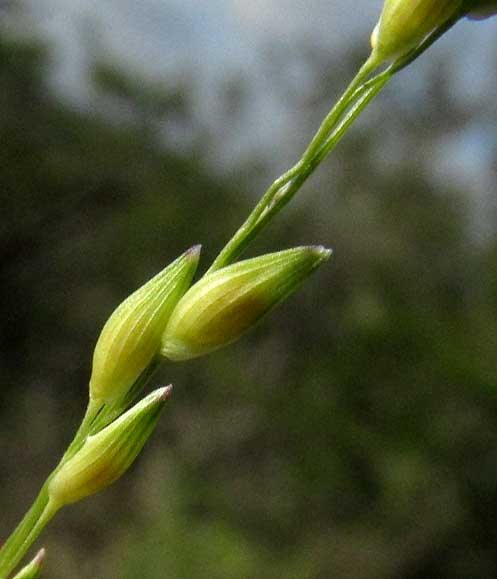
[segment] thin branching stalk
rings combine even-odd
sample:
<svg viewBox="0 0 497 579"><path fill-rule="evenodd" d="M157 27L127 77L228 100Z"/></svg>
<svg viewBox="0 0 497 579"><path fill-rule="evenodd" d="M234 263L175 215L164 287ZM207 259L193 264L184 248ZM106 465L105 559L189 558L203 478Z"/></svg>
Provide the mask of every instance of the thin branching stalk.
<svg viewBox="0 0 497 579"><path fill-rule="evenodd" d="M396 74L424 52L443 34L453 26L468 9L464 2L461 10L427 36L419 45L402 56L381 72L374 74L382 63L378 61L374 50L336 104L327 115L297 163L272 183L245 221L213 262L208 274L234 263L250 243L296 194L311 175L342 139L354 122ZM152 352L132 376L131 385L127 390L114 397L91 398L88 407L78 431L61 460L42 487L36 499L20 523L0 550L0 579L7 579L62 504L78 500L74 498L62 503L56 503L51 499L53 487L73 468L72 463L60 472L69 460L73 459L77 463L86 450L98 452L100 447L97 441L104 437L105 447L108 433L119 428L119 423L140 406L144 414L143 423L137 422L136 432L141 438L129 439L132 444L142 447L158 415L154 414L169 395L170 387L164 388L157 398L151 401L151 422L147 422L145 400L128 410L157 369L162 359L159 354L151 360ZM306 255L316 259L316 264L330 254L322 248L314 248ZM125 470L132 459L129 451L111 465ZM194 252L185 254L188 264L196 266L198 258L198 248L193 248ZM131 433L135 433L134 424L131 417L127 423ZM85 481L89 485L85 497L93 492L92 481ZM130 447L126 438L125 451ZM189 282L195 272L192 268ZM76 456L86 442L85 448ZM98 459L93 464L102 464Z"/></svg>

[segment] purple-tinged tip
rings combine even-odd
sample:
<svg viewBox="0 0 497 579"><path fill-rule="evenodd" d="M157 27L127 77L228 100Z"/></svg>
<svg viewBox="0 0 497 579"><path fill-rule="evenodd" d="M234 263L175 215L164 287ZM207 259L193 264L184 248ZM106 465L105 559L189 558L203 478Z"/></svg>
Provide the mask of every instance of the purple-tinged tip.
<svg viewBox="0 0 497 579"><path fill-rule="evenodd" d="M39 550L35 557L33 561L36 565L41 566L43 563L45 559L46 555L46 550L47 549L43 548Z"/></svg>
<svg viewBox="0 0 497 579"><path fill-rule="evenodd" d="M168 400L171 397L173 389L172 383L158 390L158 401L164 402Z"/></svg>
<svg viewBox="0 0 497 579"><path fill-rule="evenodd" d="M332 253L332 250L324 247L325 246L319 245L311 245L313 246L308 246L309 251L318 257L322 260L328 260Z"/></svg>
<svg viewBox="0 0 497 579"><path fill-rule="evenodd" d="M202 246L201 244L197 244L188 249L185 253L185 256L195 258L193 259L197 259L199 258Z"/></svg>

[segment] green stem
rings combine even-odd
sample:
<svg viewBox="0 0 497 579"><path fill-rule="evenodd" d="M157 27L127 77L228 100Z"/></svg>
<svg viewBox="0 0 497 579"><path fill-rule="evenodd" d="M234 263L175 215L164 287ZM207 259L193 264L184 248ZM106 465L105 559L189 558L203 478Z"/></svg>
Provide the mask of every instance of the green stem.
<svg viewBox="0 0 497 579"><path fill-rule="evenodd" d="M297 177L284 188L279 196L275 198L272 205L268 207L267 212L263 214L251 233L249 239L250 240L278 213L282 210L285 205L294 197L308 178L335 147L346 133L349 127L387 83L390 77L385 75L379 83L369 88L354 105L341 122L335 129L333 133L317 152Z"/></svg>
<svg viewBox="0 0 497 579"><path fill-rule="evenodd" d="M59 509L52 501L48 500L45 506L41 511L35 522L30 529L18 544L17 548L10 558L0 564L0 579L7 579L7 578L21 560L27 551L38 537L42 531L54 516Z"/></svg>
<svg viewBox="0 0 497 579"><path fill-rule="evenodd" d="M349 107L353 101L359 89L365 82L367 78L377 66L376 61L370 56L363 65L336 104L325 118L300 160L298 163L304 166L312 160L315 154L321 147L324 141L329 137L330 133L335 127Z"/></svg>
<svg viewBox="0 0 497 579"><path fill-rule="evenodd" d="M34 502L29 510L5 543L0 551L0 579L6 579L24 554L19 548L25 541L41 516L48 503L48 480L43 486Z"/></svg>
<svg viewBox="0 0 497 579"><path fill-rule="evenodd" d="M39 534L34 535L34 529L43 530L39 521L46 517L46 513L49 506L49 496L48 489L51 479L66 462L75 455L82 446L88 435L96 433L124 411L133 401L156 370L160 363L160 358L156 358L151 363L126 396L117 406L106 406L101 401L90 399L89 403L82 421L72 441L57 466L46 480L32 505L21 521L0 550L0 579L5 579L24 555L26 551Z"/></svg>
<svg viewBox="0 0 497 579"><path fill-rule="evenodd" d="M386 85L394 74L409 64L421 54L458 20L460 16L455 16L432 34L412 52L396 62L384 72L366 81L379 64L371 56L361 68L342 96L326 117L298 162L290 169L274 181L246 220L214 261L208 272L214 271L234 261L255 237L295 195L307 179L340 141L351 125L360 115L367 106ZM130 398L122 401L115 407L105 407L100 403L91 399L81 425L73 440L58 465L45 482L32 506L6 542L0 551L0 579L6 579L42 531L58 510L50 501L48 490L50 480L63 465L68 460L79 450L90 432L96 432L111 421L129 403L159 365L152 363L150 371L138 383Z"/></svg>
<svg viewBox="0 0 497 579"><path fill-rule="evenodd" d="M94 423L103 409L103 405L100 401L96 401L90 398L85 414L72 442L68 447L56 469L57 470L79 450L90 432Z"/></svg>
<svg viewBox="0 0 497 579"><path fill-rule="evenodd" d="M357 118L364 108L381 89L392 76L387 70L368 81L365 80L378 65L371 56L362 67L337 103L326 117L299 161L289 170L277 179L268 189L247 219L220 253L209 269L212 272L233 262L245 249L261 230L286 205L331 149L329 145L332 140L335 146L353 121ZM364 101L364 95L371 92L372 96ZM326 149L326 154L320 157L320 153ZM356 107L356 103L365 103L360 107ZM374 87L379 87L377 91L373 91Z"/></svg>
<svg viewBox="0 0 497 579"><path fill-rule="evenodd" d="M51 479L62 466L68 460L81 448L95 418L101 409L100 405L90 401L87 408L84 418L74 438L57 466L44 483L35 500L30 508L21 521L0 550L0 579L5 579L11 572L17 563L21 559L36 537L35 536L29 544L28 538L32 536L33 531L39 523L40 518L44 516L49 504L48 486Z"/></svg>
<svg viewBox="0 0 497 579"><path fill-rule="evenodd" d="M389 70L377 76L371 84L365 85L365 90L347 113L328 140L323 144L321 148L314 157L313 162L317 167L328 155L340 141L354 121L361 115L363 111L370 103L381 91L386 86L393 76Z"/></svg>
<svg viewBox="0 0 497 579"><path fill-rule="evenodd" d="M390 79L397 72L403 69L425 51L460 19L467 9L461 7L460 11L433 32L416 48L396 61L385 71L367 82L365 81L380 64L373 52L322 123L315 135L300 159L295 165L276 180L269 188L246 220L216 258L208 271L212 272L236 260L258 233L296 193L295 184L303 184L307 178L334 147L343 135L342 128L347 128ZM355 113L352 119L347 113L354 109ZM367 85L373 81L378 90L374 90L372 86ZM354 108L354 103L365 103L358 108ZM364 92L370 96L363 100ZM339 139L334 137L340 132Z"/></svg>

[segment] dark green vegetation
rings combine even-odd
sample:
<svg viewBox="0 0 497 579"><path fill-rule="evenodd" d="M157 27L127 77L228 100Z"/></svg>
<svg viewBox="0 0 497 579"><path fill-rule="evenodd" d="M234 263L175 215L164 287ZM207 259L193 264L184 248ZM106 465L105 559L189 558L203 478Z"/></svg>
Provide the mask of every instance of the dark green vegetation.
<svg viewBox="0 0 497 579"><path fill-rule="evenodd" d="M306 243L323 243L334 248L335 256L296 297L242 341L209 357L180 364L165 364L157 383L173 382L176 387L158 431L135 468L113 488L60 514L41 541L48 548L47 577L54 579L106 577L129 579L484 579L497 569L497 249L496 236L479 236L468 192L434 178L430 147L441 136L472 121L465 104L450 98L450 86L440 83L409 106L393 93L400 80L375 104L369 122L356 127L294 205L276 221L251 254ZM95 66L94 83L114 121L101 111L79 112L58 102L43 83L47 75L43 49L3 38L0 42L0 352L0 538L12 529L79 423L86 401L92 349L104 320L125 296L192 244L202 243L204 269L248 212L251 177L276 177L272 163L248 158L239 173L231 169L220 177L210 174L202 150L209 150L210 136L195 119L190 107L188 83L167 91L129 79L106 65ZM334 63L309 60L324 80L323 95L315 98L312 128L355 67L352 63L342 77L330 76ZM160 123L185 126L196 138L183 156L159 146ZM306 103L295 101L296 115L309 115ZM496 216L486 215L495 231ZM487 122L497 123L494 109ZM491 186L496 190L495 164Z"/></svg>

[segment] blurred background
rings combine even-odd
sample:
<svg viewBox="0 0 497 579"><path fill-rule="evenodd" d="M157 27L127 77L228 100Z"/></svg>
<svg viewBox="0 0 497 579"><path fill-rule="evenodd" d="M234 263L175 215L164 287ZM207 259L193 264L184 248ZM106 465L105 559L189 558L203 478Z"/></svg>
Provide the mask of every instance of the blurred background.
<svg viewBox="0 0 497 579"><path fill-rule="evenodd" d="M156 434L133 469L111 489L62 512L42 538L49 552L46 576L55 579L102 577L125 579L473 579L493 577L497 568L497 79L497 19L476 23L465 20L390 85L293 202L249 251L250 256L308 242L334 247L334 258L307 282L303 289L241 342L208 357L181 364L165 364L156 384L172 382L177 386ZM368 53L368 37L381 8L382 0L140 0L2 0L0 4L0 538L12 530L71 437L85 409L92 351L103 323L121 300L193 243L202 243L205 269L268 184L297 159L318 124Z"/></svg>

